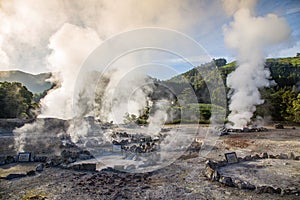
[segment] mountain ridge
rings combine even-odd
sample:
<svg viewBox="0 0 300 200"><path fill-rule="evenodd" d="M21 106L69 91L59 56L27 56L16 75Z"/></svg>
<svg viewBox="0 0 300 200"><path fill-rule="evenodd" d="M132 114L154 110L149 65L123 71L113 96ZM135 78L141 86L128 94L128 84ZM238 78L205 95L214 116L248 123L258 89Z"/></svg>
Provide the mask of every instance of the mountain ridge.
<svg viewBox="0 0 300 200"><path fill-rule="evenodd" d="M10 82L19 82L23 84L27 89L34 93L41 93L46 90L50 88L51 88L52 84L48 81L47 80L51 77L51 73L50 72L46 73L33 74L25 72L18 70L10 70L6 71L0 71L0 80L1 82L5 81Z"/></svg>

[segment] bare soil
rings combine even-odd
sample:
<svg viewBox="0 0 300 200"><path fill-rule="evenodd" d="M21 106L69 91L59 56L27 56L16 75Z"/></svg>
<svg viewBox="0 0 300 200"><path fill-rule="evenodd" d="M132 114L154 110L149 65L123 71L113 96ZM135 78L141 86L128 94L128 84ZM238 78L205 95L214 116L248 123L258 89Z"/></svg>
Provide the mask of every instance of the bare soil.
<svg viewBox="0 0 300 200"><path fill-rule="evenodd" d="M224 153L235 151L240 158L249 155L260 154L264 152L275 155L275 154L294 152L295 156L300 156L300 126L293 130L291 126L281 130L268 127L270 131L264 132L236 133L218 138L217 143L205 157L199 156L199 153L188 152L175 162L165 168L148 173L140 174L136 174L113 171L103 171L97 172L79 171L57 168L44 168L44 171L33 176L10 180L0 179L0 199L109 199L258 199L300 199L300 196L292 195L281 196L277 194L259 194L254 191L242 190L235 188L226 187L219 183L209 181L203 174L206 160L210 159L215 160L224 160ZM284 181L290 181L298 185L300 179L299 172L299 161L284 161L291 163L285 164L280 162L274 163L270 161L270 163L249 163L244 170L251 171L251 167L261 165L265 171L255 172L261 176L256 176L250 173L245 173L240 169L238 174L242 174L249 181L255 181L260 184L275 184L273 183L279 184ZM29 170L34 169L38 163L24 163L5 165L0 167L0 176L3 177L10 173L25 173ZM233 174L239 170L233 168L230 168L225 172ZM0 149L0 154L5 154L8 150L2 146ZM1 145L8 145L0 138ZM5 141L11 141L6 136ZM269 167L271 166L281 166L279 167ZM268 162L267 158L264 162Z"/></svg>

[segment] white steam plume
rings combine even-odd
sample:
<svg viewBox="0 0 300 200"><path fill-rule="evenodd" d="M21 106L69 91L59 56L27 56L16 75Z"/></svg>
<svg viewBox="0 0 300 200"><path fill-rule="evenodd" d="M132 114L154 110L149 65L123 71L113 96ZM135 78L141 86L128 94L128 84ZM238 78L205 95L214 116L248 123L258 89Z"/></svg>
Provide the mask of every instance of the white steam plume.
<svg viewBox="0 0 300 200"><path fill-rule="evenodd" d="M228 14L233 14L233 20L230 25L224 27L224 39L227 46L237 51L237 60L238 68L228 76L227 81L228 86L231 88L229 109L231 112L228 117L229 121L233 122L235 127L245 127L251 120L251 118L256 109L256 105L260 105L264 102L261 98L259 91L259 88L270 86L270 71L264 67L264 50L267 46L281 42L287 39L290 34L290 29L284 19L279 17L274 14L269 14L263 17L256 17L254 14L254 9L255 1L249 1L234 0L230 1L224 1L224 6Z"/></svg>
<svg viewBox="0 0 300 200"><path fill-rule="evenodd" d="M49 116L63 118L69 118L71 101L70 97L73 91L73 82L80 66L86 57L101 41L119 32L145 26L159 26L170 28L189 33L195 31L195 25L200 25L205 26L207 31L213 24L207 20L212 19L220 8L218 3L207 1L194 1L168 0L164 1L156 0L151 1L125 0L116 2L103 0L92 0L87 2L70 0L64 1L55 0L51 1L43 2L35 0L22 1L16 0L2 0L0 4L0 65L1 69L8 69L17 68L34 73L43 72L46 68L42 66L48 65L48 70L52 72L60 72L51 79L55 80L60 88L50 92L43 102L43 116Z"/></svg>
<svg viewBox="0 0 300 200"><path fill-rule="evenodd" d="M73 117L73 97L76 78L80 69L81 65L92 50L101 43L97 34L94 30L87 28L82 28L69 24L64 24L62 28L51 37L49 47L52 51L48 58L49 66L50 70L58 73L54 73L51 80L58 83L58 87L48 93L48 94L42 101L42 116L68 119Z"/></svg>
<svg viewBox="0 0 300 200"><path fill-rule="evenodd" d="M150 26L160 26L188 33L196 31L195 26L205 26L200 30L207 34L213 25L209 19L215 20L215 16L219 9L219 3L208 1L155 0L151 1L127 0L120 1L92 0L87 2L70 0L62 1L56 0L44 2L35 0L21 1L17 0L7 1L0 1L0 37L3 42L0 51L2 57L8 57L5 61L5 68L16 68L35 73L46 71L43 66L47 65L49 71L53 72L52 81L56 83L57 87L50 91L42 101L42 113L40 117L53 117L67 119L74 117L73 110L80 110L81 117L88 115L90 110L89 106L94 103L90 101L94 91L88 91L89 84L95 84L95 78L89 76L91 72L84 72L88 78L81 80L83 93L73 98L75 80L82 64L92 50L104 40L118 33L135 28ZM145 106L146 98L151 89L151 85L146 76L136 75L136 73L130 73L128 85L123 84L116 102L117 106L113 105L102 107L103 111L111 111L112 107L120 112L116 114L121 118L125 111L136 113ZM98 80L105 83L102 88L103 95L109 100L116 100L113 95L114 83L119 83L122 78L121 76L127 69L122 64L110 71L105 73L106 80ZM123 109L123 102L129 99L130 109ZM123 98L135 90L135 95L129 98ZM25 127L18 131L25 133L31 130ZM84 136L85 130L73 130ZM134 58L127 66L135 66ZM147 88L135 89L139 86L145 84ZM101 74L104 66L97 69ZM100 115L104 118L111 119L111 116L106 116ZM78 103L84 100L86 104ZM109 112L101 112L107 115ZM88 107L83 109L82 105Z"/></svg>
<svg viewBox="0 0 300 200"><path fill-rule="evenodd" d="M53 0L49 1L29 0L25 1L19 0L0 0L0 43L3 42L0 52L0 56L6 55L7 59L5 65L0 65L0 69L19 69L33 73L45 72L45 58L50 52L47 46L50 38L64 23L68 23L82 27L88 27L96 31L101 41L117 33L135 28L149 26L160 26L175 29L181 31L190 33L196 30L196 25L201 25L206 27L200 30L205 33L210 31L214 27L211 21L217 13L221 15L219 3L207 0L203 1L199 1L191 0L187 1L175 0L154 0L150 1L130 0L115 1L99 0L82 1L80 0Z"/></svg>
<svg viewBox="0 0 300 200"><path fill-rule="evenodd" d="M113 121L117 123L123 123L125 114L127 113L132 114L139 116L141 112L145 107L147 102L147 97L152 91L154 87L153 81L144 74L139 72L133 71L125 72L125 68L116 70L106 75L110 77L109 83L108 83L106 88L101 88L104 89L101 103L100 107L99 118L108 121Z"/></svg>

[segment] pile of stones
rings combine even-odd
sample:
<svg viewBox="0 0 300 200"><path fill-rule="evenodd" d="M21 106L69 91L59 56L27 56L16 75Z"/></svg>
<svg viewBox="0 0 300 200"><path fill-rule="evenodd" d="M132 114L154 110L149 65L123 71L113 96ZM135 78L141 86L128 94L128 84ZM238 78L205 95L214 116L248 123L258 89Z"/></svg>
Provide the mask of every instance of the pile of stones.
<svg viewBox="0 0 300 200"><path fill-rule="evenodd" d="M121 149L126 152L139 153L146 153L153 152L159 150L159 145L165 136L166 135L159 135L155 137L147 136L145 136L141 134L129 134L125 132L116 132L111 135L113 145L121 145Z"/></svg>
<svg viewBox="0 0 300 200"><path fill-rule="evenodd" d="M0 156L0 165L3 165L13 163L17 161L17 156L8 155L6 156Z"/></svg>
<svg viewBox="0 0 300 200"><path fill-rule="evenodd" d="M133 199L145 199L145 191L150 188L151 180L151 173L127 173L116 170L113 168L108 167L108 168L103 169L98 173L89 173L75 174L73 179L74 185L74 194L82 192L87 193L90 199L132 199L132 195L133 196L137 197Z"/></svg>
<svg viewBox="0 0 300 200"><path fill-rule="evenodd" d="M279 123L275 124L274 123L274 128L277 129L284 129L284 128L283 124Z"/></svg>
<svg viewBox="0 0 300 200"><path fill-rule="evenodd" d="M31 159L26 162L34 162L43 163L47 167L66 166L71 163L73 163L77 161L86 160L94 158L90 153L89 151L83 150L79 151L75 151L63 150L60 156L50 156L52 157L35 155L29 158ZM18 157L19 156L12 155L8 155L6 156L1 156L0 159L0 165L4 165L19 162Z"/></svg>
<svg viewBox="0 0 300 200"><path fill-rule="evenodd" d="M221 136L225 135L229 135L231 133L242 133L246 132L244 133L251 132L264 132L268 131L268 129L263 127L245 127L240 129L238 128L229 128L223 127L219 129L220 135Z"/></svg>
<svg viewBox="0 0 300 200"><path fill-rule="evenodd" d="M204 174L208 179L214 182L219 182L224 185L230 187L235 187L240 189L251 190L255 191L258 193L272 193L284 195L300 195L300 188L274 188L273 186L269 185L260 186L252 184L244 180L236 179L231 178L233 177L226 176L222 176L219 171L219 169L223 167L228 165L232 165L225 160L216 162L214 161L208 160L205 167ZM239 157L238 158L238 162L251 161L261 159L269 159L267 158L276 159L281 159L300 160L300 156L295 156L292 152L288 154L270 155L268 153L264 153L261 155L255 154L257 155L248 155L243 158Z"/></svg>

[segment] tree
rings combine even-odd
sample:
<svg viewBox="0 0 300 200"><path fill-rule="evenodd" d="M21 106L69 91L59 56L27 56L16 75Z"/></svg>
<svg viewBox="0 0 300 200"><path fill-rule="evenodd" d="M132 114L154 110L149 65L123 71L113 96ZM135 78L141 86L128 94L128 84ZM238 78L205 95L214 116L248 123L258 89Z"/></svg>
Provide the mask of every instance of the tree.
<svg viewBox="0 0 300 200"><path fill-rule="evenodd" d="M227 64L227 60L223 58L218 58L220 59L213 59L213 61L214 61L216 66L219 67L225 66Z"/></svg>
<svg viewBox="0 0 300 200"><path fill-rule="evenodd" d="M293 109L294 121L296 122L300 122L300 92L297 97L293 102L292 105L293 103Z"/></svg>
<svg viewBox="0 0 300 200"><path fill-rule="evenodd" d="M31 117L32 113L30 111L32 108L32 103L33 95L29 90L28 92L27 88L20 83L16 82L0 82L0 118L26 118Z"/></svg>
<svg viewBox="0 0 300 200"><path fill-rule="evenodd" d="M285 111L284 109L282 115L286 120L290 121L294 121L294 115L293 102L296 96L296 94L292 91L290 90L288 90L284 92L282 96L282 103L285 108Z"/></svg>

